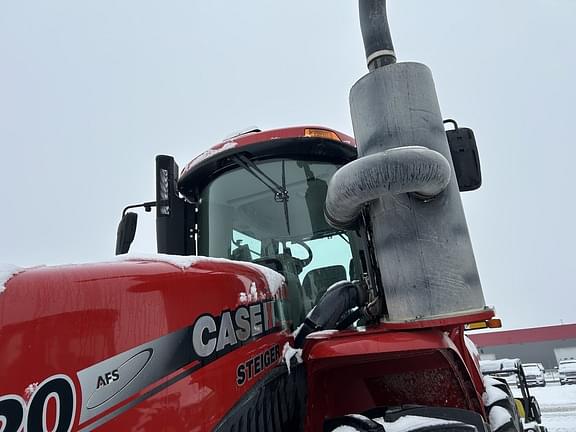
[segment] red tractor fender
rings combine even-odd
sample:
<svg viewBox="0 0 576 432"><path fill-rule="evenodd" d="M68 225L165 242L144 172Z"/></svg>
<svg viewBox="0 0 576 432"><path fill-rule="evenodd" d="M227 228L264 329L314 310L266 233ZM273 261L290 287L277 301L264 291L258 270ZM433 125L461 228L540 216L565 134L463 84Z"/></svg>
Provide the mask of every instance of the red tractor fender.
<svg viewBox="0 0 576 432"><path fill-rule="evenodd" d="M478 389L472 384L474 380L465 360L467 356L453 339L451 332L436 328L398 331L391 331L381 325L373 328L339 332L320 332L311 334L304 349L303 356L307 369L309 388L308 400L315 404L308 407L307 430L321 430L324 419L342 416L351 412L359 413L378 406L398 406L408 404L460 408L475 411L485 416L481 395L483 388Z"/></svg>

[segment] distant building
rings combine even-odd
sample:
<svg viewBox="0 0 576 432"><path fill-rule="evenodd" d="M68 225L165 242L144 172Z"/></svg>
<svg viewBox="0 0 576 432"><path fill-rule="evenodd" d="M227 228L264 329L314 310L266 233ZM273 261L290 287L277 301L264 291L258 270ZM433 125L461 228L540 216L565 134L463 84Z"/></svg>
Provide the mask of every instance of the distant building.
<svg viewBox="0 0 576 432"><path fill-rule="evenodd" d="M523 363L542 363L546 369L551 369L558 365L558 361L566 359L576 359L576 324L561 325L502 331L492 331L480 333L469 332L468 335L478 347L482 359L520 358Z"/></svg>

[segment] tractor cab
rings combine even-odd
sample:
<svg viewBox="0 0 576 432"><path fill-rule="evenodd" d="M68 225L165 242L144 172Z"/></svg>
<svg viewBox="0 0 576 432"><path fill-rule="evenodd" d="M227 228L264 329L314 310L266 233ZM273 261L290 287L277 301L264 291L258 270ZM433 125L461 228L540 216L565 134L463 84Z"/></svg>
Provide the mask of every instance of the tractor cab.
<svg viewBox="0 0 576 432"><path fill-rule="evenodd" d="M350 137L345 144L338 134L332 131L308 128L277 131L279 136L270 138L270 132L263 134L254 132L232 138L218 148L210 150L207 156L201 155L186 168L178 183L180 193L189 201L197 204L196 223L197 254L205 256L257 263L277 271L285 277L288 303L286 314L295 327L299 325L321 296L333 283L354 278L361 271L353 259L359 249L355 234L330 227L324 218L324 205L329 181L338 168L357 156Z"/></svg>
<svg viewBox="0 0 576 432"><path fill-rule="evenodd" d="M368 270L362 266L362 239L358 233L334 228L325 221L324 208L329 180L340 167L356 158L356 150L353 138L331 130L305 127L261 132L257 130L233 137L200 155L186 166L179 177L175 161L169 156L157 156L157 230L158 252L182 255L197 255L256 263L270 268L284 275L287 292L287 314L294 327L300 324L330 286L339 281L359 279Z"/></svg>

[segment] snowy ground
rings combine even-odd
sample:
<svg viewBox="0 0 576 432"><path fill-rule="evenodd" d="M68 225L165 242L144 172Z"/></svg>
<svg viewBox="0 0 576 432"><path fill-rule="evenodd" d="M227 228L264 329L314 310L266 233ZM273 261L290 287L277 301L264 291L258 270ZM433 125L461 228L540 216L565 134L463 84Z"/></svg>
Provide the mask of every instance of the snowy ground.
<svg viewBox="0 0 576 432"><path fill-rule="evenodd" d="M545 387L533 387L529 389L531 395L535 396L539 403L542 411L542 424L546 426L550 432L576 432L576 385L568 385L560 386L558 382L550 383ZM520 393L518 389L512 386L513 393L519 397Z"/></svg>

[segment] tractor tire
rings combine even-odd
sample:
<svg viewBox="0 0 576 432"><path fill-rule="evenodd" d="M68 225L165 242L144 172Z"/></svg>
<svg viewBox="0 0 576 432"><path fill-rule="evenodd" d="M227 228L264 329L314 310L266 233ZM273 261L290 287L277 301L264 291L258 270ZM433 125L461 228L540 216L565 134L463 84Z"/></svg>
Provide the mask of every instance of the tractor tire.
<svg viewBox="0 0 576 432"><path fill-rule="evenodd" d="M424 424L416 425L409 429L405 429L401 419L396 422L382 424L366 417L359 415L349 415L339 419L331 425L323 429L327 432L348 432L353 430L355 432L386 432L391 427L395 430L401 430L405 432L478 432L477 428L473 425L457 422L450 424L434 424L439 420L434 418L430 418L430 424Z"/></svg>
<svg viewBox="0 0 576 432"><path fill-rule="evenodd" d="M522 420L517 410L514 398L507 384L506 383L507 390L503 390L507 395L507 397L496 401L487 407L486 409L493 432L523 432ZM510 420L505 421L506 417ZM500 388L499 384L496 388Z"/></svg>
<svg viewBox="0 0 576 432"><path fill-rule="evenodd" d="M488 431L487 426L479 414L460 409L429 407L413 405L409 406L389 408L381 407L369 410L361 414L354 414L326 420L324 426L324 432L343 432L352 430L356 432L384 432L390 430L401 430L405 432L483 432Z"/></svg>
<svg viewBox="0 0 576 432"><path fill-rule="evenodd" d="M369 418L362 415L353 414L329 421L325 423L324 430L330 432L337 432L353 430L360 432L386 432L383 426Z"/></svg>
<svg viewBox="0 0 576 432"><path fill-rule="evenodd" d="M492 386L498 388L503 391L510 396L512 396L512 392L507 382L504 378L496 377L491 377L494 381L498 381L498 383L493 383Z"/></svg>

